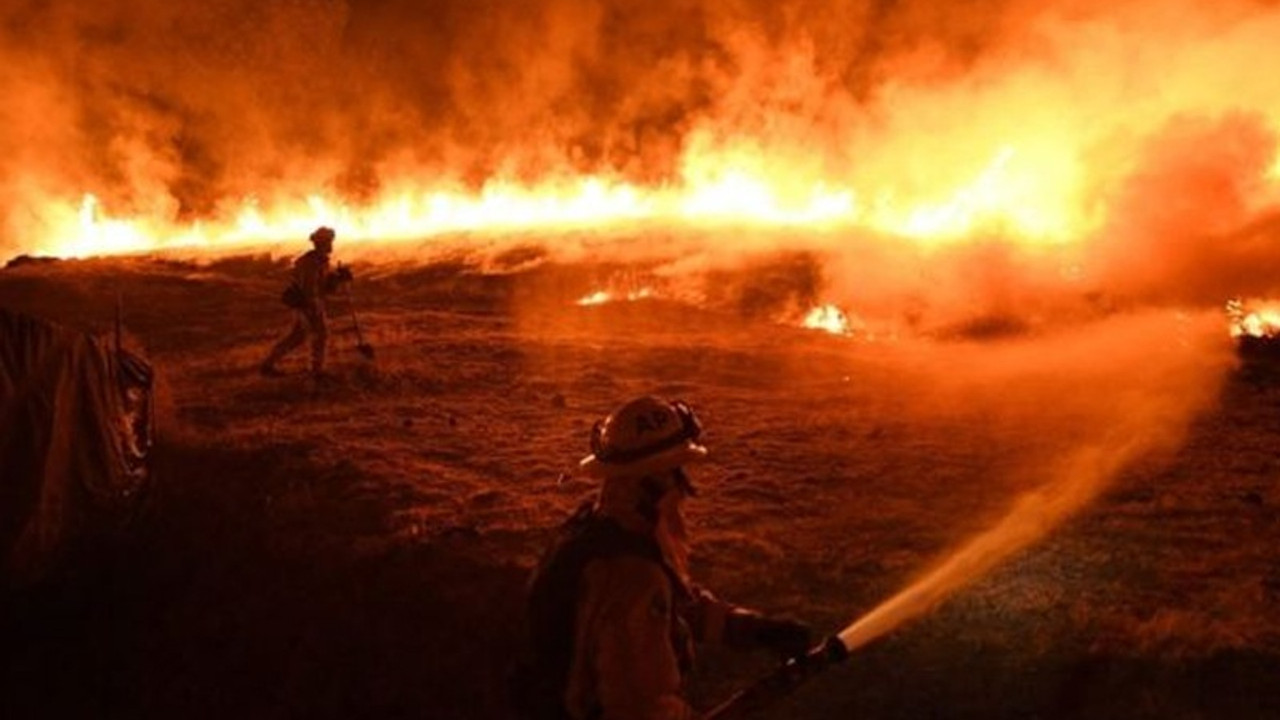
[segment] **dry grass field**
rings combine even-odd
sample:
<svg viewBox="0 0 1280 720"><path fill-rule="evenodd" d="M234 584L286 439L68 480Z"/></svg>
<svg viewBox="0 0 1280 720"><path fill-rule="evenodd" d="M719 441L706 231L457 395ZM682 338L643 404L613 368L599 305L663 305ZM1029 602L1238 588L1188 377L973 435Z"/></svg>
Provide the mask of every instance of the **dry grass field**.
<svg viewBox="0 0 1280 720"><path fill-rule="evenodd" d="M162 410L154 487L129 533L93 548L63 581L5 599L0 664L0 717L243 718L505 718L502 677L520 642L520 588L550 529L593 490L589 480L571 475L593 421L632 394L654 393L687 399L702 415L712 460L692 473L702 493L691 503L697 576L724 598L809 620L825 634L841 630L1015 512L1019 550L773 708L776 718L1280 718L1280 375L1236 359L1218 311L1148 308L1066 324L977 332L834 336L778 321L813 285L804 262L770 256L709 278L695 303L676 293L589 307L575 301L622 278L633 285L644 267L543 258L533 250L479 260L462 254L409 264L357 262L357 308L376 360L360 359L343 302L333 302L332 385L314 389L297 354L282 379L262 379L254 368L289 320L276 301L285 261L250 255L201 263L139 258L27 265L0 271L0 304L88 330L108 330L117 293L124 297L127 329L161 372ZM707 707L771 667L769 658L706 650L691 693Z"/></svg>

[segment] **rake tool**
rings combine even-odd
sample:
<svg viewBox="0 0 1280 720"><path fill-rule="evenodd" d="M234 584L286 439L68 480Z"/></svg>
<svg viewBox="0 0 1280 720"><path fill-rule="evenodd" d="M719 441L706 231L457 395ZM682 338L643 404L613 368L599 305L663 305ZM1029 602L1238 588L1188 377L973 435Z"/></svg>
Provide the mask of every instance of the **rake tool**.
<svg viewBox="0 0 1280 720"><path fill-rule="evenodd" d="M351 316L357 339L356 349L361 356L370 361L374 360L375 354L373 346L364 340L355 305L354 293L351 287L352 284L349 281L346 285L346 293L348 301L348 306Z"/></svg>

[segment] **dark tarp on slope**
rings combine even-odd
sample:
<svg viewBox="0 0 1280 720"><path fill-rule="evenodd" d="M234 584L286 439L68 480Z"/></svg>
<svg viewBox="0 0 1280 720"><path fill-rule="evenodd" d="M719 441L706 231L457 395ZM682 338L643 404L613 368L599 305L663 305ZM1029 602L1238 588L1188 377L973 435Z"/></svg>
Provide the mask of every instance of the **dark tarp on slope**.
<svg viewBox="0 0 1280 720"><path fill-rule="evenodd" d="M103 340L35 318L0 308L0 586L30 584L55 573L66 559L120 524L134 509L148 481L148 461L153 419L153 371L146 361Z"/></svg>

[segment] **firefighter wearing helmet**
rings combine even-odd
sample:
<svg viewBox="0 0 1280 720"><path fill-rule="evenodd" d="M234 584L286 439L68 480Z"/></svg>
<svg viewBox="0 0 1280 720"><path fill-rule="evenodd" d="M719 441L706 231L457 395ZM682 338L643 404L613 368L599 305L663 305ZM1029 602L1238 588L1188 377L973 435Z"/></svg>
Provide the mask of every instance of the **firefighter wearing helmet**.
<svg viewBox="0 0 1280 720"><path fill-rule="evenodd" d="M532 656L517 674L516 701L526 717L586 719L641 718L648 720L672 720L696 717L683 692L684 681L692 666L694 642L722 643L735 648L766 648L786 658L799 657L809 650L811 635L808 626L790 619L772 618L724 602L695 584L688 573L690 544L683 513L684 502L696 493L685 467L705 459L708 451L700 442L701 424L686 403L647 396L626 403L594 426L590 454L580 462L581 470L602 482L596 501L585 504L560 528L557 538L536 569L528 591Z"/></svg>
<svg viewBox="0 0 1280 720"><path fill-rule="evenodd" d="M323 378L328 336L325 296L335 293L343 284L353 279L349 269L340 265L335 272L330 270L330 258L336 233L332 228L321 226L309 235L314 248L295 259L292 267L291 279L282 296L282 302L293 311L294 317L290 330L274 346L260 367L261 374L268 376L277 376L281 374L277 367L278 362L310 338L312 375L318 380Z"/></svg>

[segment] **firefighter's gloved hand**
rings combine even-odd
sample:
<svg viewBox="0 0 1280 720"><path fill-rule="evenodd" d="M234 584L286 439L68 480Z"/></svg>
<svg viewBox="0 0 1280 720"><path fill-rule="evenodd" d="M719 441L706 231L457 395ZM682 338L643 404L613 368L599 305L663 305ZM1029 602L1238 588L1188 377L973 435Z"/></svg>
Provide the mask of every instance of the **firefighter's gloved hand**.
<svg viewBox="0 0 1280 720"><path fill-rule="evenodd" d="M807 624L788 618L773 618L758 616L749 619L750 633L758 646L772 650L784 658L796 658L805 655L813 644L813 632Z"/></svg>
<svg viewBox="0 0 1280 720"><path fill-rule="evenodd" d="M339 266L333 274L337 283L350 282L353 280L353 274L349 267L345 266Z"/></svg>

